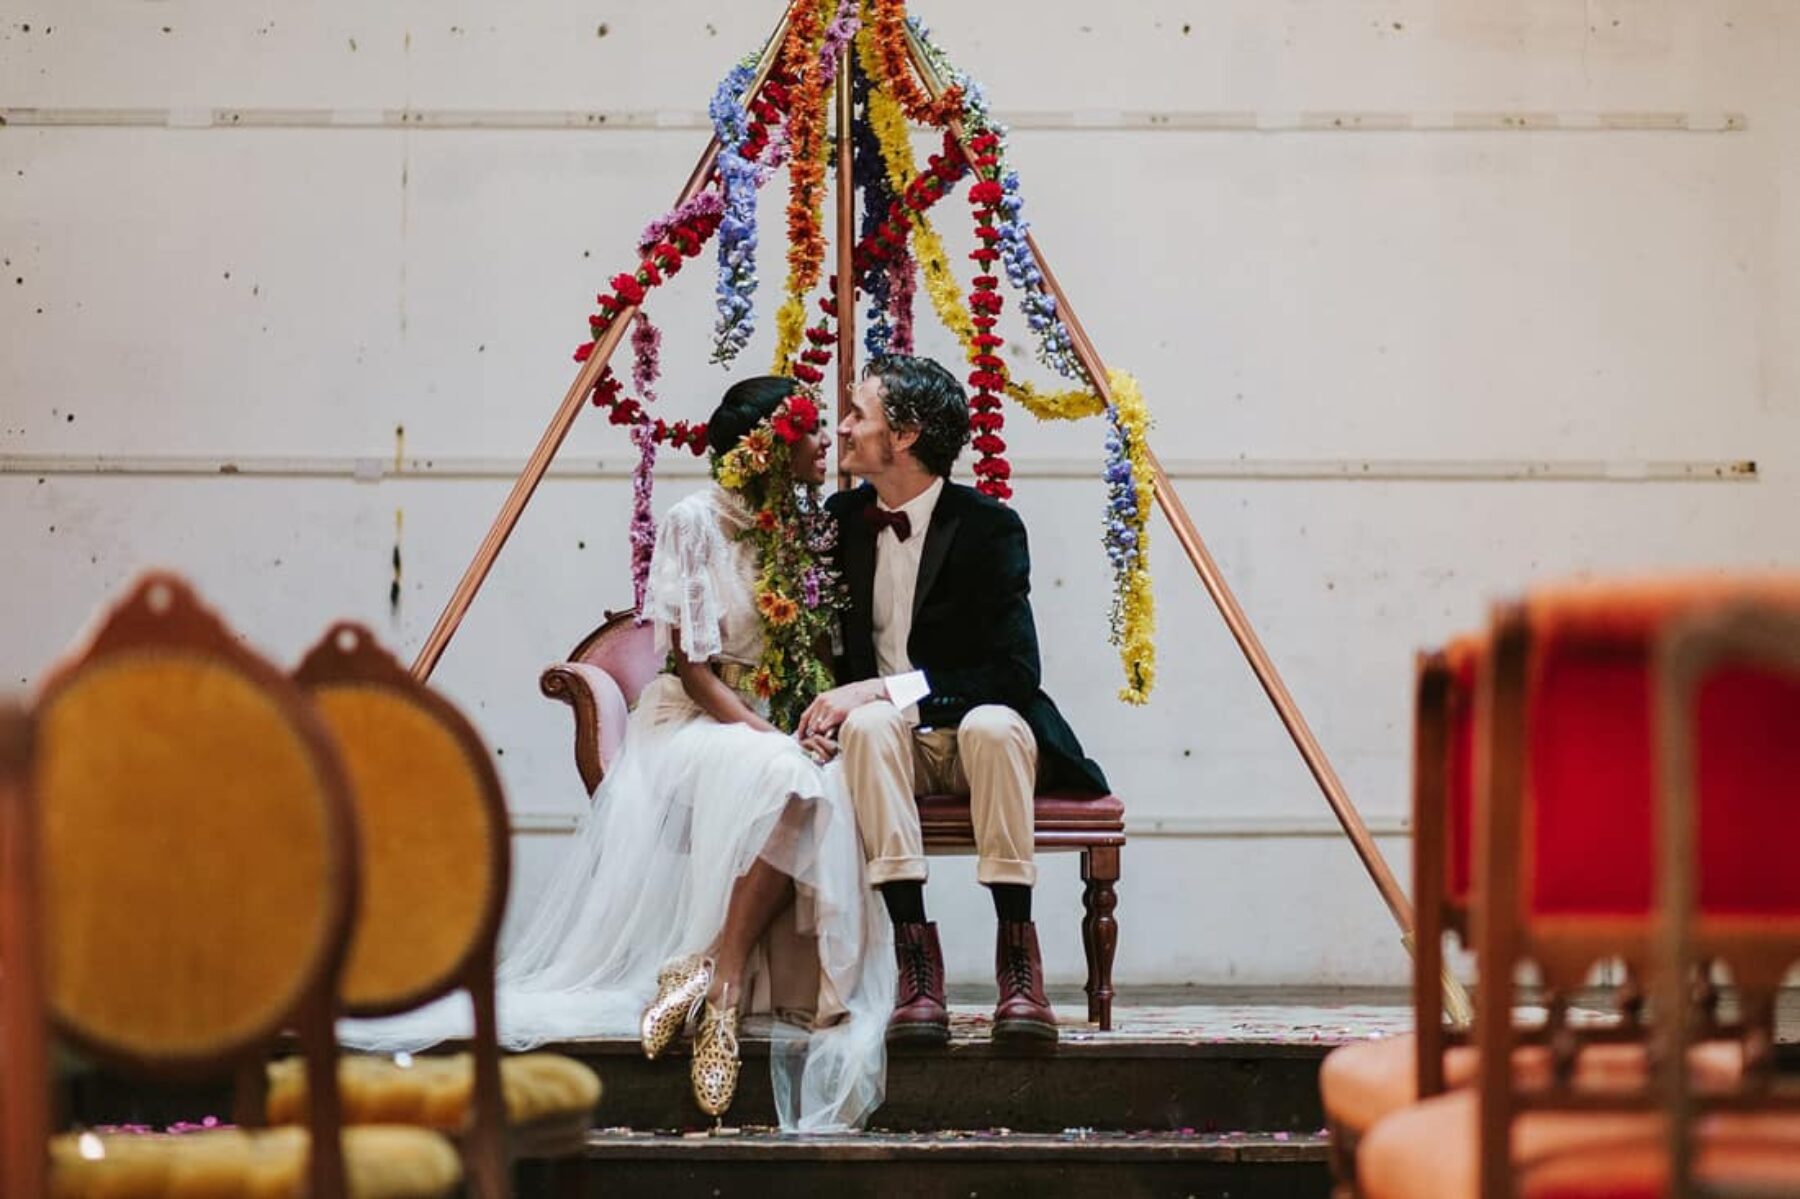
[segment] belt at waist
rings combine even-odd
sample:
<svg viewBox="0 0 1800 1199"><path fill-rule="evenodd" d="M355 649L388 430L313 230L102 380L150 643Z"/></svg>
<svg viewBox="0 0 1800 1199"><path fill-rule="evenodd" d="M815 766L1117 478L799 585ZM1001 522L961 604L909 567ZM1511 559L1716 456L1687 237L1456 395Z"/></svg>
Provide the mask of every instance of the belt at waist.
<svg viewBox="0 0 1800 1199"><path fill-rule="evenodd" d="M725 685L746 695L754 697L755 693L752 686L752 680L757 667L743 663L727 661L716 661L709 663L710 667Z"/></svg>

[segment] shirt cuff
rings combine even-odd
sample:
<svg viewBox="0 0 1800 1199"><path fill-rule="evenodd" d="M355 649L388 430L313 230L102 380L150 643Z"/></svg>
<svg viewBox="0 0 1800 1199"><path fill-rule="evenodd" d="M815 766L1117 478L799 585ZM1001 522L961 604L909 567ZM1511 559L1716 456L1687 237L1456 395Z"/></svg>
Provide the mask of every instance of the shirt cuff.
<svg viewBox="0 0 1800 1199"><path fill-rule="evenodd" d="M890 676L883 679L889 700L898 708L905 709L917 704L921 700L930 695L931 689L923 671L916 670L905 674Z"/></svg>

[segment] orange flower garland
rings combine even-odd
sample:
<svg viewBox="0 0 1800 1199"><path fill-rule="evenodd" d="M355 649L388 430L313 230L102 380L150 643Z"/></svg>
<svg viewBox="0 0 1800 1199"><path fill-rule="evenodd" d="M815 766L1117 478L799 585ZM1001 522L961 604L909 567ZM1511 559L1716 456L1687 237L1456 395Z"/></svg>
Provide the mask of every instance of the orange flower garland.
<svg viewBox="0 0 1800 1199"><path fill-rule="evenodd" d="M825 160L826 78L819 56L825 33L824 15L819 0L798 0L792 7L792 21L782 60L783 72L795 80L789 117L790 161L790 193L787 214L789 240L786 297L777 314L777 342L773 370L786 374L801 342L805 317L805 296L818 284L826 251L823 224Z"/></svg>
<svg viewBox="0 0 1800 1199"><path fill-rule="evenodd" d="M962 95L960 89L952 86L934 102L919 85L913 74L908 51L905 22L906 9L904 0L872 0L872 20L870 26L885 86L910 118L919 123L941 128L962 111Z"/></svg>

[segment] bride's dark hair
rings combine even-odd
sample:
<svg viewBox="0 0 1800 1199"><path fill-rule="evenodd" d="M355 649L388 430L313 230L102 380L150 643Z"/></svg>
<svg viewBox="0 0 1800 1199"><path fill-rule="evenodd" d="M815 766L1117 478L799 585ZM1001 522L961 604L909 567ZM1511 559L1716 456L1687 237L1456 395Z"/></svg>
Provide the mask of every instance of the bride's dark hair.
<svg viewBox="0 0 1800 1199"><path fill-rule="evenodd" d="M709 447L715 456L729 452L757 425L770 418L784 400L800 389L793 378L776 376L760 376L739 381L727 390L707 423L707 438Z"/></svg>

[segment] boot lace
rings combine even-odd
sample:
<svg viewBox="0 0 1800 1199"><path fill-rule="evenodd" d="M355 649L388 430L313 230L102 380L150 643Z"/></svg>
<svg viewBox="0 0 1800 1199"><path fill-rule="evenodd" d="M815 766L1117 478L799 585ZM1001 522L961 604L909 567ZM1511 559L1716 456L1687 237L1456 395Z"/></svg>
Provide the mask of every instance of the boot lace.
<svg viewBox="0 0 1800 1199"><path fill-rule="evenodd" d="M1010 989L1028 995L1034 994L1031 954L1028 946L1018 944L1006 946L1002 971Z"/></svg>
<svg viewBox="0 0 1800 1199"><path fill-rule="evenodd" d="M931 966L930 955L922 944L907 944L904 956L904 965L909 985L914 993L920 995L930 994L931 989Z"/></svg>

